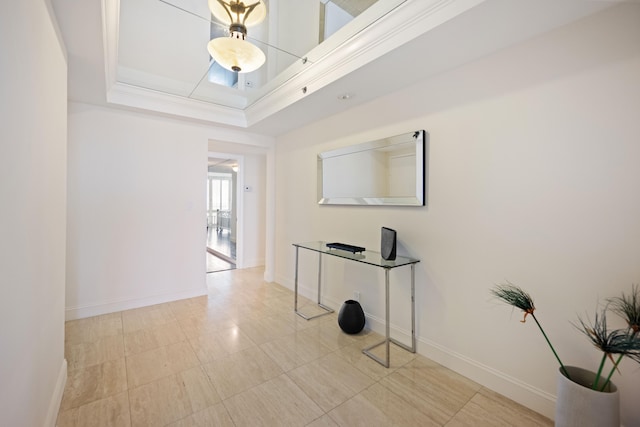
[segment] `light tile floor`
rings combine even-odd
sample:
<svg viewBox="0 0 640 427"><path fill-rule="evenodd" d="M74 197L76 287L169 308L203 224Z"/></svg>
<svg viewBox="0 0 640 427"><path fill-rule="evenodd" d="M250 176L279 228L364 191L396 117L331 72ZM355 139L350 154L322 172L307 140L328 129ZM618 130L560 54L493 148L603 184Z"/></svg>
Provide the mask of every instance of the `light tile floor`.
<svg viewBox="0 0 640 427"><path fill-rule="evenodd" d="M57 423L58 427L123 426L314 426L552 426L551 421L421 356L393 347L391 355L392 366L387 370L361 353L363 347L382 338L369 330L355 336L345 335L339 328L334 314L307 321L293 314L293 295L289 289L262 280L263 269L257 268L221 272L208 275L209 296L195 298L67 322L65 347L69 373ZM302 309L310 312L317 307L302 297Z"/></svg>

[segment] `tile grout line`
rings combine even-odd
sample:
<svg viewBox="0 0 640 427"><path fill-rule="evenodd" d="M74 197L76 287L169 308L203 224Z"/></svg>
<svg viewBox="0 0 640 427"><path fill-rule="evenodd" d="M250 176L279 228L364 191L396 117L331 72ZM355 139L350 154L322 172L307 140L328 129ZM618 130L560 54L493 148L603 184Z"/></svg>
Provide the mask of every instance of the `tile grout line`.
<svg viewBox="0 0 640 427"><path fill-rule="evenodd" d="M481 388L472 395L471 396L450 418L444 425L443 427L444 427L453 421L458 414L462 411L464 410L464 409L472 400L475 397L479 394Z"/></svg>

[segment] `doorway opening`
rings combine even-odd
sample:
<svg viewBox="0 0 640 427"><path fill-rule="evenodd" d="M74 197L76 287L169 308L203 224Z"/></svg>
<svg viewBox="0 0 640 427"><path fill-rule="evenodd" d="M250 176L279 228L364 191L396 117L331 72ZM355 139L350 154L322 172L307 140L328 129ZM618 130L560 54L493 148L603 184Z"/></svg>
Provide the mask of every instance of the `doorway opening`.
<svg viewBox="0 0 640 427"><path fill-rule="evenodd" d="M206 205L207 209L207 273L225 270L235 269L237 258L237 209L238 205L236 200L238 176L238 160L209 157L208 162Z"/></svg>

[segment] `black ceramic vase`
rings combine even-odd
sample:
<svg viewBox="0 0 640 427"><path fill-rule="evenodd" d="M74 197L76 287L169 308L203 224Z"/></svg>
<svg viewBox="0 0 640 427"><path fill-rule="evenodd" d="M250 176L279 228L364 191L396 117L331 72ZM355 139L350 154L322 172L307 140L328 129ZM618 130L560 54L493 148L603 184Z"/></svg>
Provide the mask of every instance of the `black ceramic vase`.
<svg viewBox="0 0 640 427"><path fill-rule="evenodd" d="M347 300L342 306L338 315L338 324L343 331L348 334L357 334L365 327L365 314L359 302L354 300Z"/></svg>

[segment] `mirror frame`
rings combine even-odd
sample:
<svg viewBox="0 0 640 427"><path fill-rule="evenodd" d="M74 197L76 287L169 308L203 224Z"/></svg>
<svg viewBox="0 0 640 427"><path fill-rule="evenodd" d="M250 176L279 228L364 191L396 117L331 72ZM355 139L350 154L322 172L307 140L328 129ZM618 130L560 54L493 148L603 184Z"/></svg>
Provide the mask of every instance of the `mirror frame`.
<svg viewBox="0 0 640 427"><path fill-rule="evenodd" d="M425 206L426 202L426 150L428 133L424 130L411 131L406 133L412 133L415 140L416 170L416 180L415 197L326 197L323 191L323 177L325 172L323 169L323 163L324 159L377 149L390 146L386 139L395 137L400 135L395 135L367 142L352 145L337 149L319 153L317 159L317 188L318 204L323 205L360 205L383 206Z"/></svg>

